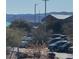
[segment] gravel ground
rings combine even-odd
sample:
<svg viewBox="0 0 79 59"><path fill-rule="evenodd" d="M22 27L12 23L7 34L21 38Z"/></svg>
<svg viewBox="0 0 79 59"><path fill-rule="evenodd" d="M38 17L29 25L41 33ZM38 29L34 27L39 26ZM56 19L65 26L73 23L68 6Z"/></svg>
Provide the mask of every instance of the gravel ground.
<svg viewBox="0 0 79 59"><path fill-rule="evenodd" d="M61 53L53 52L55 53L57 58L54 59L60 58L58 59L60 59L73 58L73 56L74 55L65 53ZM48 59L47 52L48 54L48 49L46 48L42 49L41 50L41 57L38 59ZM27 53L28 55L32 55L34 51L33 49L19 49L20 52ZM15 52L12 54L12 58L11 59L16 59L17 59L15 55L16 53ZM11 56L9 55L7 55L6 58L7 59L10 59L9 57ZM26 59L35 59L33 58L23 58ZM16 47L14 50L14 51L17 51ZM39 58L34 58L37 59ZM36 51L36 50L35 49L35 51Z"/></svg>

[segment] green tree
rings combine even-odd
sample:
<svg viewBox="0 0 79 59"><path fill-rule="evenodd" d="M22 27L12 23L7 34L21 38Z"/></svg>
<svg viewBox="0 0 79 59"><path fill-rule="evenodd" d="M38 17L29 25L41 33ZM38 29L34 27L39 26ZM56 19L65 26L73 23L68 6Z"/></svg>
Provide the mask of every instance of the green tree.
<svg viewBox="0 0 79 59"><path fill-rule="evenodd" d="M36 43L41 44L41 45L45 43L46 45L48 41L47 33L42 30L43 29L38 28L33 30L32 29L33 39L33 43L36 44Z"/></svg>
<svg viewBox="0 0 79 59"><path fill-rule="evenodd" d="M10 28L12 28L22 30L30 32L31 28L30 22L28 22L22 19L17 19L15 20L11 23Z"/></svg>
<svg viewBox="0 0 79 59"><path fill-rule="evenodd" d="M11 28L7 28L6 31L6 45L12 47L18 46L20 42L21 38L22 37L24 32L16 29L17 30L15 30Z"/></svg>
<svg viewBox="0 0 79 59"><path fill-rule="evenodd" d="M60 19L59 21L55 22L53 26L53 31L54 33L58 33L62 34L63 32L63 23Z"/></svg>

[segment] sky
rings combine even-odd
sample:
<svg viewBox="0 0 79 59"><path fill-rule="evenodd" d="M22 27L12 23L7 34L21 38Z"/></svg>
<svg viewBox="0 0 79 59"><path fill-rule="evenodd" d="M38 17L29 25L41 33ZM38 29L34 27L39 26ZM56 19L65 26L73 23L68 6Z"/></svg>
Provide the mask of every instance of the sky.
<svg viewBox="0 0 79 59"><path fill-rule="evenodd" d="M6 0L6 8L7 6L6 10L7 14L34 14L34 4L37 4L37 13L41 12L39 13L44 13L44 1L40 0ZM64 11L71 12L73 11L73 0L51 0L47 1L47 12L60 12Z"/></svg>

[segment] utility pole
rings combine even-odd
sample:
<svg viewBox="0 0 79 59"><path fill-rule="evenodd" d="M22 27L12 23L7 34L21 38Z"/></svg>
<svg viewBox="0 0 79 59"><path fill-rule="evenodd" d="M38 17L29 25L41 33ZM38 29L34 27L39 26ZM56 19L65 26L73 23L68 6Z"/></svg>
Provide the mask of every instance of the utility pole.
<svg viewBox="0 0 79 59"><path fill-rule="evenodd" d="M46 15L47 9L47 1L49 0L42 0L45 1L45 18L47 14ZM46 31L46 23L45 21L45 26L44 30Z"/></svg>
<svg viewBox="0 0 79 59"><path fill-rule="evenodd" d="M47 5L47 0L45 0L45 17L46 17ZM46 30L46 21L45 23L45 32Z"/></svg>
<svg viewBox="0 0 79 59"><path fill-rule="evenodd" d="M47 1L49 0L42 0L45 1L45 16L46 18L47 6Z"/></svg>
<svg viewBox="0 0 79 59"><path fill-rule="evenodd" d="M40 10L39 13L39 24L41 22L40 17Z"/></svg>
<svg viewBox="0 0 79 59"><path fill-rule="evenodd" d="M34 15L35 13L34 19L35 24L36 22L36 3L34 6Z"/></svg>
<svg viewBox="0 0 79 59"><path fill-rule="evenodd" d="M47 0L45 0L45 16L46 18L46 14L47 8L46 10L47 6Z"/></svg>

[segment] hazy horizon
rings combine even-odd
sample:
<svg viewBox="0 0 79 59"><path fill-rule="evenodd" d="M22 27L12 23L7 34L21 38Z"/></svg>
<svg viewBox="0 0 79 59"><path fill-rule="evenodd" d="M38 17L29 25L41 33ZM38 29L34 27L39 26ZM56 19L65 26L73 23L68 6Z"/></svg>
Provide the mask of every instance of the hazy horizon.
<svg viewBox="0 0 79 59"><path fill-rule="evenodd" d="M8 14L28 14L35 15L33 13L5 13ZM59 13L64 12L68 12L66 11L62 11L58 12L56 11L52 11L55 12ZM68 13L73 13L73 11L72 11ZM53 12L47 12L48 14ZM40 13L41 14L46 14L44 13ZM36 13L36 14L40 14L38 13Z"/></svg>

